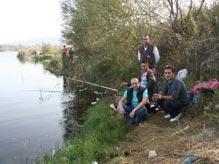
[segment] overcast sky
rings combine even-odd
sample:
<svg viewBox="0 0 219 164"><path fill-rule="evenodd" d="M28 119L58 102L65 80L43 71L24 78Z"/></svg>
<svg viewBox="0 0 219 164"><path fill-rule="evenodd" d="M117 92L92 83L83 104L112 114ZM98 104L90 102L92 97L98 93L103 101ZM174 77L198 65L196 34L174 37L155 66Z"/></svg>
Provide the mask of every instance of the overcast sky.
<svg viewBox="0 0 219 164"><path fill-rule="evenodd" d="M30 39L46 37L53 36L61 35L61 17L60 0L0 0L0 44L26 40Z"/></svg>

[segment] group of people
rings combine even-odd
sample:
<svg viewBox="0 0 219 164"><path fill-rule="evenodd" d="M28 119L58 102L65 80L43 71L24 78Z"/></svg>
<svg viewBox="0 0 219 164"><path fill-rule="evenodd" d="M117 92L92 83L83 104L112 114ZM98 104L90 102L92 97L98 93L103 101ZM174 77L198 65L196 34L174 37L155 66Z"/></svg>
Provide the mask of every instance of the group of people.
<svg viewBox="0 0 219 164"><path fill-rule="evenodd" d="M138 54L138 59L141 64L141 72L139 78L132 78L130 86L126 89L121 99L119 100L118 105L116 110L119 114L124 116L125 120L131 125L136 126L151 112L155 112L158 110L163 110L165 114L164 119L170 119L170 123L176 121L180 118L182 109L189 104L189 97L185 85L183 81L175 78L175 69L173 65L169 65L165 66L164 70L164 74L165 82L163 87L159 92L158 90L156 77L156 66L160 58L158 50L155 46L150 43L149 35L143 35L143 44L139 47Z"/></svg>

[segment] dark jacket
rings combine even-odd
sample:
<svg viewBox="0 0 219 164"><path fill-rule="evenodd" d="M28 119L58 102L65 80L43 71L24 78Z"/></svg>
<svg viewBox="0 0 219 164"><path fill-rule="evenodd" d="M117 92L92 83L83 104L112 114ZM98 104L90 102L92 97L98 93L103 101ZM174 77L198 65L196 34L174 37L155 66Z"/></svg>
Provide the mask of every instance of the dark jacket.
<svg viewBox="0 0 219 164"><path fill-rule="evenodd" d="M148 77L147 86L148 92L149 100L152 101L153 94L158 92L157 82L155 80Z"/></svg>
<svg viewBox="0 0 219 164"><path fill-rule="evenodd" d="M189 99L188 95L187 90L183 81L173 78L175 79L170 80L172 81L166 81L165 83L164 90L163 88L164 95L171 96L174 102L175 99L176 100L182 103L183 104L188 104Z"/></svg>
<svg viewBox="0 0 219 164"><path fill-rule="evenodd" d="M153 45L149 45L146 51L145 50L144 45L143 45L139 47L140 56L140 60L141 64L143 62L148 62L149 64L149 68L155 68L156 64L155 60L155 56L153 52L154 47Z"/></svg>

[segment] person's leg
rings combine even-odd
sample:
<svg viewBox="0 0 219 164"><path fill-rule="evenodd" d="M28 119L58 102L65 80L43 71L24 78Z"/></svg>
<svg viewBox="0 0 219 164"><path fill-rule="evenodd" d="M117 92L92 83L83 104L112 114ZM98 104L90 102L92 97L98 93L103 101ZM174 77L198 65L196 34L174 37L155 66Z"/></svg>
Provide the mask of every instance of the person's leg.
<svg viewBox="0 0 219 164"><path fill-rule="evenodd" d="M167 115L168 113L168 112L166 108L166 106L164 102L164 100L159 100L157 103L158 107L159 105L162 111L163 110Z"/></svg>
<svg viewBox="0 0 219 164"><path fill-rule="evenodd" d="M129 116L131 112L133 109L133 108L127 105L123 105L124 111L124 118L128 123L132 124L133 120L134 119Z"/></svg>
<svg viewBox="0 0 219 164"><path fill-rule="evenodd" d="M176 100L172 100L168 101L164 101L164 106L166 107L164 107L166 111L166 113L170 114L171 118L173 118L177 116L181 111L181 110L183 107L182 103Z"/></svg>
<svg viewBox="0 0 219 164"><path fill-rule="evenodd" d="M147 111L149 114L153 112L151 108L151 107L150 103L146 103L145 106L145 107L147 110Z"/></svg>
<svg viewBox="0 0 219 164"><path fill-rule="evenodd" d="M135 125L138 125L143 119L143 117L145 117L147 113L145 107L144 107L140 109L136 112L135 117L135 122L134 120Z"/></svg>

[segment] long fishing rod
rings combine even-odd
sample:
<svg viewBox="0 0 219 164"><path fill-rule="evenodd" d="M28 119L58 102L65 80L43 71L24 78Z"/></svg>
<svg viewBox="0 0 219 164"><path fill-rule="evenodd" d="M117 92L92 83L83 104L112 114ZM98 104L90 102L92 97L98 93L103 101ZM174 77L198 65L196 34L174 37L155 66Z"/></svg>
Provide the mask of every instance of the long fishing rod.
<svg viewBox="0 0 219 164"><path fill-rule="evenodd" d="M32 92L42 92L55 93L63 93L63 91L59 91L51 90L25 90L23 91ZM70 93L72 92L67 92Z"/></svg>
<svg viewBox="0 0 219 164"><path fill-rule="evenodd" d="M116 92L118 92L118 90L116 89L105 86L104 86L97 84L81 80L69 78L65 78L72 81L74 81L84 83L90 85L91 85L102 88ZM63 93L63 91L48 90L26 90L24 91L35 92L46 92L53 93L51 92L55 93L53 92L59 93ZM70 93L69 91L68 93Z"/></svg>
<svg viewBox="0 0 219 164"><path fill-rule="evenodd" d="M116 89L105 86L104 86L97 84L85 81L76 79L69 78L65 78L72 81L74 81L79 82L91 85L95 86L109 90L117 92L119 91Z"/></svg>

